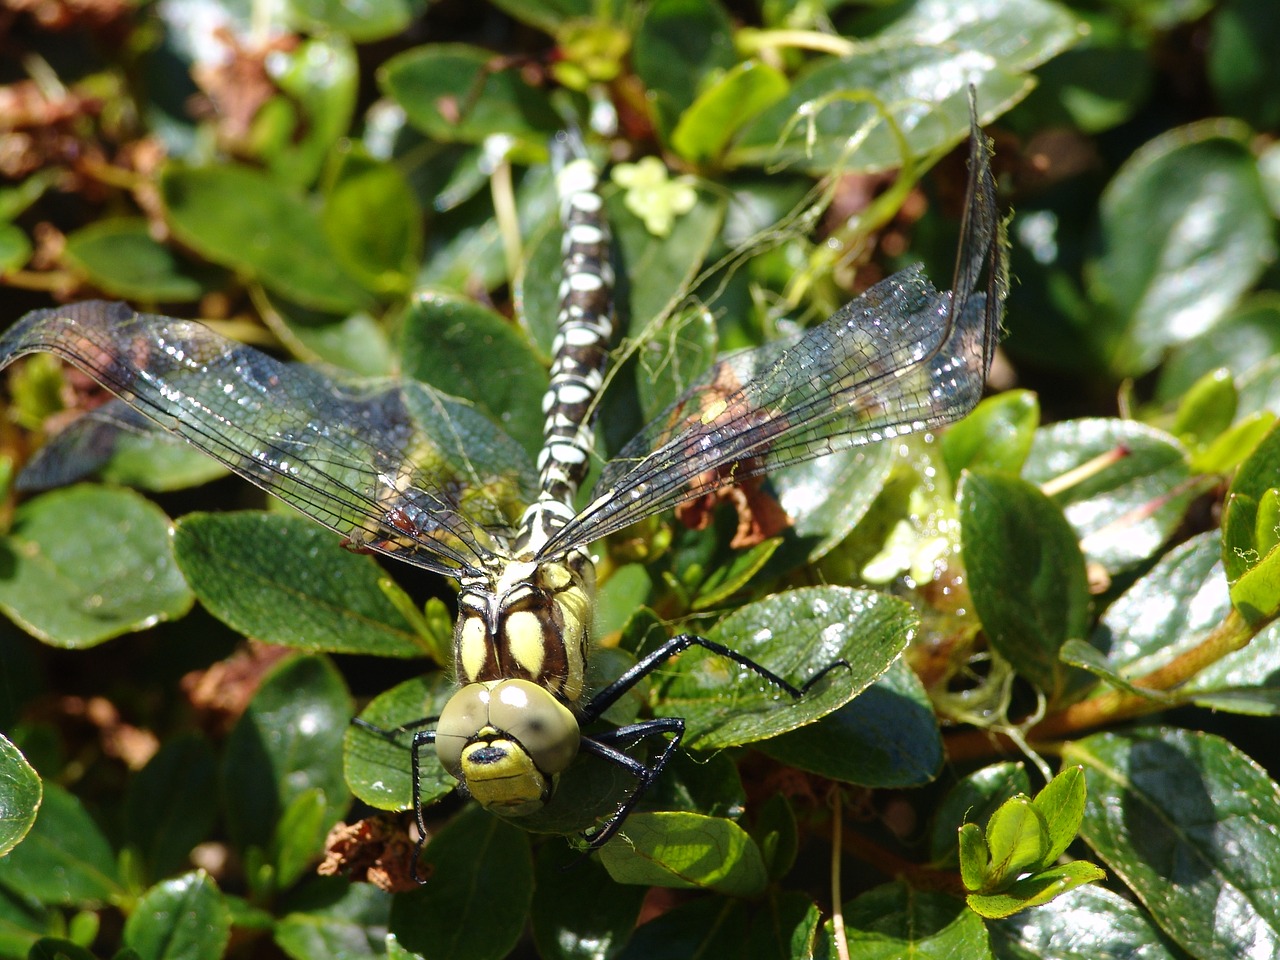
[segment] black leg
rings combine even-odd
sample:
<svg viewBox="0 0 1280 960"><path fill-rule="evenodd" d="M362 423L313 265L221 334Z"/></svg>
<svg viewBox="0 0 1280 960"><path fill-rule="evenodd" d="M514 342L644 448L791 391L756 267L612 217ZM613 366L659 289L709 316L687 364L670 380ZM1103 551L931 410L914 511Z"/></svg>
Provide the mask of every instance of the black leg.
<svg viewBox="0 0 1280 960"><path fill-rule="evenodd" d="M419 719L390 728L380 727L358 717L353 717L350 723L354 726L368 731L386 740L393 741L402 734L436 722L440 719L434 716Z"/></svg>
<svg viewBox="0 0 1280 960"><path fill-rule="evenodd" d="M417 883L424 883L426 879L419 877L417 868L427 841L427 830L425 826L424 811L421 795L420 750L427 745L434 745L436 734L435 730L415 732L411 745L412 799L419 836L415 846L414 856L411 868L411 876Z"/></svg>
<svg viewBox="0 0 1280 960"><path fill-rule="evenodd" d="M784 691L797 700L823 677L836 668L850 666L844 659L833 661L807 680L802 687L797 687L750 658L719 643L691 634L681 634L666 641L655 650L646 655L616 680L597 693L583 710L583 722L589 722L599 717L623 695L668 659L694 646L698 646L747 668Z"/></svg>
<svg viewBox="0 0 1280 960"><path fill-rule="evenodd" d="M585 836L590 849L598 849L618 831L627 817L669 762L684 734L685 720L678 718L660 718L625 726L582 740L581 749L615 763L634 775L638 781L635 788L599 830ZM691 634L681 634L666 641L641 659L616 680L597 693L583 709L582 720L584 724L595 720L636 684L672 657L696 645L749 669L796 699L801 697L826 675L837 668L850 668L844 659L833 661L808 679L801 687L797 687L753 660L719 643ZM656 761L647 767L614 746L629 747L648 737L670 733L671 737Z"/></svg>
<svg viewBox="0 0 1280 960"><path fill-rule="evenodd" d="M594 850L604 845L616 833L635 806L661 774L672 757L684 734L685 722L682 718L660 718L620 727L594 737L584 737L579 749L615 763L636 777L636 786L600 829L584 836L590 849ZM616 743L628 748L649 736L671 734L656 762L646 766L612 745Z"/></svg>

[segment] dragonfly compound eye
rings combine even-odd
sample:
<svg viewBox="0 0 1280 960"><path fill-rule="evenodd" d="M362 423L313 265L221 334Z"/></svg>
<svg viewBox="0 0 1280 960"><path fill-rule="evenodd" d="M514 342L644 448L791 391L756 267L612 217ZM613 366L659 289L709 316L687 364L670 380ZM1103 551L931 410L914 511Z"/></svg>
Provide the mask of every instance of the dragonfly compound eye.
<svg viewBox="0 0 1280 960"><path fill-rule="evenodd" d="M570 765L578 750L580 734L576 718L560 701L538 685L520 678L468 684L450 699L439 719L436 736L437 753L442 763L481 805L513 816L533 813L550 799L556 776Z"/></svg>

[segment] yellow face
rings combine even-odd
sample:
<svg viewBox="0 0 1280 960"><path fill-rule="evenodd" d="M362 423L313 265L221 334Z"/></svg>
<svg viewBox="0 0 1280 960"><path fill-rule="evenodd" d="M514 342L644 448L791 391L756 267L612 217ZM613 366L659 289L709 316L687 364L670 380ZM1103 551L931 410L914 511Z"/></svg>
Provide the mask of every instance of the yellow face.
<svg viewBox="0 0 1280 960"><path fill-rule="evenodd" d="M537 811L550 799L559 774L574 760L581 739L577 721L569 709L543 688L527 680L509 679L467 684L450 699L438 721L435 747L442 764L484 808L510 815L526 815Z"/></svg>

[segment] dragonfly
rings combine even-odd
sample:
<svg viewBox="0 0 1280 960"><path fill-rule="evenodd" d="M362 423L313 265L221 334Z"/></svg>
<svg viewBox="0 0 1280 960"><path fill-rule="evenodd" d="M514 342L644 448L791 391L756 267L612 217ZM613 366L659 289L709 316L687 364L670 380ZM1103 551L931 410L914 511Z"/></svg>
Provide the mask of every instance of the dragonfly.
<svg viewBox="0 0 1280 960"><path fill-rule="evenodd" d="M589 850L608 842L669 763L686 729L678 716L643 719L589 735L583 732L632 688L678 653L697 646L732 662L796 700L845 663L837 660L796 685L729 647L689 632L670 637L595 694L587 695L596 571L590 545L660 511L794 463L940 426L965 416L980 398L1001 325L1007 268L987 143L972 112L966 203L952 290L937 291L918 264L890 276L799 337L723 358L606 463L581 509L573 506L595 451L593 414L604 377L613 325L611 240L598 189L599 173L584 155L567 161L556 176L563 223L564 268L549 385L543 401L545 440L533 474L521 449L470 406L415 382L340 384L313 367L286 364L191 321L137 312L126 304L95 301L30 312L0 338L0 368L33 351L58 355L116 395L119 423L142 420L175 435L336 533L352 549L384 555L457 581L458 594L452 653L457 688L438 716L388 729L356 719L369 733L395 742L408 735L420 850L428 835L419 786L426 754L431 748L463 794L502 816L526 817L548 805L562 775L581 753L600 757L633 778L634 784L605 820L583 836ZM641 743L651 746L652 760L635 756Z"/></svg>

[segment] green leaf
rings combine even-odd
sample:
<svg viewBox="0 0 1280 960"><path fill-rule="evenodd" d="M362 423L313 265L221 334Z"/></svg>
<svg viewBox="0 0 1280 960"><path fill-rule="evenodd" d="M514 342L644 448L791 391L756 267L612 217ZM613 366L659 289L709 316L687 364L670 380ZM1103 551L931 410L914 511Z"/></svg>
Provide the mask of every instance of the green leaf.
<svg viewBox="0 0 1280 960"><path fill-rule="evenodd" d="M39 777L18 748L7 738L0 734L0 858L8 853L27 835L36 819L42 796L42 785Z"/></svg>
<svg viewBox="0 0 1280 960"><path fill-rule="evenodd" d="M0 274L21 270L31 258L33 247L25 232L15 224L0 221Z"/></svg>
<svg viewBox="0 0 1280 960"><path fill-rule="evenodd" d="M1265 528L1268 522L1260 508L1280 475L1280 425L1268 433L1239 468L1229 491L1223 526L1223 555L1227 576L1232 585L1232 599L1251 622L1260 622L1268 617L1278 598L1275 565L1280 559L1272 561L1274 536L1268 535L1259 543L1258 528L1260 520ZM1246 574L1254 570L1258 573L1241 586Z"/></svg>
<svg viewBox="0 0 1280 960"><path fill-rule="evenodd" d="M315 180L333 149L349 131L356 105L359 81L359 66L355 49L345 37L331 33L324 36L303 39L290 49L282 49L265 64L280 92L257 109L251 135L259 155L265 159L274 178L283 184L302 188Z"/></svg>
<svg viewBox="0 0 1280 960"><path fill-rule="evenodd" d="M421 5L413 0L384 0L372 5L346 3L341 0L287 0L287 12L290 20L308 32L323 33L331 31L343 34L356 42L367 42L395 35L405 29Z"/></svg>
<svg viewBox="0 0 1280 960"><path fill-rule="evenodd" d="M172 250L152 238L148 222L143 218L112 218L97 221L68 235L63 255L69 265L86 275L92 284L110 296L150 302L184 302L198 299L205 291L200 280L190 267L177 259Z"/></svg>
<svg viewBox="0 0 1280 960"><path fill-rule="evenodd" d="M277 945L290 957L300 960L331 957L343 960L380 960L384 955L389 959L418 960L417 956L402 948L392 935L386 933L392 902L391 895L366 883L350 883L334 878L302 888L302 896L290 899L290 912L274 922L270 929Z"/></svg>
<svg viewBox="0 0 1280 960"><path fill-rule="evenodd" d="M1249 144L1253 132L1236 120L1210 120L1165 132L1129 158L1101 197L1100 252L1087 264L1086 275L1091 297L1104 308L1095 319L1091 337L1105 338L1114 375L1133 376L1154 368L1165 348L1207 330L1252 286L1275 253L1274 227Z"/></svg>
<svg viewBox="0 0 1280 960"><path fill-rule="evenodd" d="M41 939L33 944L27 956L28 960L99 960L92 952L74 941L51 937Z"/></svg>
<svg viewBox="0 0 1280 960"><path fill-rule="evenodd" d="M632 63L637 75L649 93L656 122L660 132L670 131L678 118L693 102L697 93L715 72L729 69L734 63L732 21L718 0L656 0L645 9L633 42Z"/></svg>
<svg viewBox="0 0 1280 960"><path fill-rule="evenodd" d="M971 894L966 897L967 904L978 914L987 919L1001 919L1028 908L1042 905L1071 890L1106 878L1105 871L1088 861L1072 861L1017 881L998 894Z"/></svg>
<svg viewBox="0 0 1280 960"><path fill-rule="evenodd" d="M774 792L755 811L755 816L750 832L761 852L770 882L781 882L794 866L799 851L800 839L796 816L786 796Z"/></svg>
<svg viewBox="0 0 1280 960"><path fill-rule="evenodd" d="M367 313L356 313L335 322L330 315L324 315L324 321L315 325L304 318L305 311L279 300L272 304L294 342L289 348L298 356L326 363L367 377L383 377L393 372L394 360L387 334L380 323Z"/></svg>
<svg viewBox="0 0 1280 960"><path fill-rule="evenodd" d="M1019 876L1035 869L1044 862L1045 856L1050 847L1050 836L1043 816L1028 797L1013 797L1000 806L992 816L986 828L985 835L991 862L980 891L985 892L1004 890ZM964 843L962 838L962 867L964 862Z"/></svg>
<svg viewBox="0 0 1280 960"><path fill-rule="evenodd" d="M1172 436L1131 420L1092 418L1062 422L1038 429L1022 475L1028 480L1053 490L1052 499L1061 507L1078 534L1087 560L1099 563L1113 573L1153 556L1181 523L1187 506L1195 496L1184 448Z"/></svg>
<svg viewBox="0 0 1280 960"><path fill-rule="evenodd" d="M408 810L412 804L412 777L410 751L411 732L404 732L395 743L354 725L345 731L343 742L343 757L345 777L356 797L373 807L385 810ZM408 680L375 697L359 715L362 720L384 729L438 716L458 687L446 676L440 671ZM421 798L425 806L453 791L458 782L439 764L434 749L423 750Z"/></svg>
<svg viewBox="0 0 1280 960"><path fill-rule="evenodd" d="M426 849L423 871L428 880L421 889L394 899L389 927L405 948L428 957L447 957L451 960L487 960L505 957L516 944L524 928L533 897L534 869L527 833L473 806L451 821L432 838Z"/></svg>
<svg viewBox="0 0 1280 960"><path fill-rule="evenodd" d="M264 173L234 164L192 169L173 162L162 171L160 185L169 223L177 237L205 257L228 267L291 300L308 307L344 313L367 306L371 298L341 266L325 237L319 216L301 197Z"/></svg>
<svg viewBox="0 0 1280 960"><path fill-rule="evenodd" d="M986 924L993 949L998 957L1021 958L1055 957L1063 960L1130 960L1139 956L1146 960L1175 960L1175 956L1143 910L1128 899L1098 886L1089 885L1075 888L1036 910Z"/></svg>
<svg viewBox="0 0 1280 960"><path fill-rule="evenodd" d="M1259 626L1273 620L1280 612L1280 549L1273 548L1235 582L1229 587L1232 604L1250 625Z"/></svg>
<svg viewBox="0 0 1280 960"><path fill-rule="evenodd" d="M1252 951L1264 956L1280 950L1280 897L1272 877L1280 856L1280 791L1264 770L1225 740L1201 732L1148 728L1120 734L1097 734L1065 746L1064 761L1084 764L1089 791L1081 835L1110 869L1133 891L1168 935L1191 955L1208 960L1235 958Z"/></svg>
<svg viewBox="0 0 1280 960"><path fill-rule="evenodd" d="M974 83L983 118L997 116L1026 95L1032 84L1026 75L967 49L918 42L915 38L892 38L843 59L822 59L798 77L787 97L750 121L724 159L725 166L794 166L819 176L837 169L844 173L869 173L900 168L906 163L942 152L962 141L969 132L968 86Z"/></svg>
<svg viewBox="0 0 1280 960"><path fill-rule="evenodd" d="M811 724L757 744L758 750L788 765L832 779L868 787L901 788L925 785L937 776L944 759L941 736L931 702L919 678L902 659L895 660L880 678L843 707Z"/></svg>
<svg viewBox="0 0 1280 960"><path fill-rule="evenodd" d="M541 399L548 386L548 374L536 357L526 338L502 317L469 299L446 294L426 292L417 294L403 317L399 344L403 374L425 382L445 392L474 401L478 408L521 444L533 459L541 448L543 427Z"/></svg>
<svg viewBox="0 0 1280 960"><path fill-rule="evenodd" d="M965 823L958 829L958 860L962 881L966 889L974 891L982 890L986 886L988 877L991 871L991 852L986 842L984 830L977 823Z"/></svg>
<svg viewBox="0 0 1280 960"><path fill-rule="evenodd" d="M348 807L349 797L342 774L340 747L354 708L341 676L327 660L319 657L297 656L283 662L267 676L229 736L222 769L222 790L229 828L238 843L266 848L281 816L296 797L315 787L324 792L328 821L337 820Z"/></svg>
<svg viewBox="0 0 1280 960"><path fill-rule="evenodd" d="M1058 507L1038 490L1021 479L988 472L966 473L960 488L960 519L965 563L974 604L992 646L1024 676L1043 689L1052 703L1066 697L1092 680L1063 666L1057 656L1064 641L1088 635L1090 604L1085 567L1073 532Z"/></svg>
<svg viewBox="0 0 1280 960"><path fill-rule="evenodd" d="M334 182L329 188L322 214L323 228L333 252L342 265L368 289L391 295L408 293L422 253L423 237L422 211L404 174L393 164L377 161L361 148L349 145L342 154Z"/></svg>
<svg viewBox="0 0 1280 960"><path fill-rule="evenodd" d="M535 889L531 914L534 941L543 960L596 960L615 955L630 938L647 891L644 887L614 883L596 858L586 858L563 843L541 844L536 861Z"/></svg>
<svg viewBox="0 0 1280 960"><path fill-rule="evenodd" d="M655 712L662 716L683 716L687 723L686 747L698 750L711 750L753 742L794 730L838 709L882 675L904 646L916 623L912 610L901 601L876 592L831 586L798 589L738 608L717 626L707 637L727 645L800 687L825 666L843 659L849 668L837 667L812 690L797 700L724 658L695 647L678 658L662 686L662 698Z"/></svg>
<svg viewBox="0 0 1280 960"><path fill-rule="evenodd" d="M628 818L621 831L600 850L601 861L615 882L685 889L705 889L732 896L752 897L760 895L768 881L760 851L746 831L730 820L695 813L677 812L635 813Z"/></svg>
<svg viewBox="0 0 1280 960"><path fill-rule="evenodd" d="M214 881L202 870L166 881L146 891L125 924L123 939L144 960L218 960L229 942L231 927L230 913Z"/></svg>
<svg viewBox="0 0 1280 960"><path fill-rule="evenodd" d="M293 884L312 867L317 854L323 847L326 835L334 823L334 805L326 802L326 793L316 786L292 796L280 816L269 854L270 861L274 867L276 882L280 887L287 887Z"/></svg>
<svg viewBox="0 0 1280 960"><path fill-rule="evenodd" d="M1205 333L1184 342L1171 350L1159 371L1156 398L1161 403L1177 402L1202 377L1219 367L1226 367L1238 376L1259 366L1265 360L1280 352L1280 298L1272 291L1263 291L1248 297ZM1254 412L1253 408L1242 408L1243 413Z"/></svg>
<svg viewBox="0 0 1280 960"><path fill-rule="evenodd" d="M175 564L170 535L171 523L159 508L132 491L82 485L35 497L17 509L11 530L0 544L0 608L30 634L56 647L88 648L113 637L186 615L193 599Z"/></svg>
<svg viewBox="0 0 1280 960"><path fill-rule="evenodd" d="M1190 464L1193 472L1226 474L1233 470L1251 454L1275 425L1277 416L1269 411L1260 411L1246 417L1220 434L1205 449L1195 452Z"/></svg>
<svg viewBox="0 0 1280 960"><path fill-rule="evenodd" d="M1225 112L1242 117L1261 130L1280 126L1280 69L1277 65L1269 39L1280 34L1280 9L1265 0L1226 0L1214 14L1208 52L1207 71L1218 101Z"/></svg>
<svg viewBox="0 0 1280 960"><path fill-rule="evenodd" d="M782 543L782 538L775 537L761 542L746 550L735 552L727 563L712 570L708 576L698 584L690 602L690 609L697 611L712 609L722 605L744 588L767 563Z"/></svg>
<svg viewBox="0 0 1280 960"><path fill-rule="evenodd" d="M942 865L955 864L957 854L957 830L968 820L974 824L985 823L999 806L1012 797L1029 792L1029 781L1022 763L1004 762L982 768L964 778L951 789L935 811L931 832L931 859Z"/></svg>
<svg viewBox="0 0 1280 960"><path fill-rule="evenodd" d="M983 53L997 60L1002 66L1026 70L1043 63L1074 44L1087 34L1086 28L1067 8L1047 0L969 0L962 4L925 0L911 0L890 8L894 18L891 24L877 34L877 40L900 39L917 39L924 36L941 47L958 47Z"/></svg>
<svg viewBox="0 0 1280 960"><path fill-rule="evenodd" d="M1207 373L1192 385L1179 403L1171 432L1185 442L1203 444L1212 440L1229 427L1235 415L1238 401L1238 395L1230 370L1223 366Z"/></svg>
<svg viewBox="0 0 1280 960"><path fill-rule="evenodd" d="M1066 849L1076 837L1082 817L1086 796L1085 778L1082 769L1076 766L1062 769L1031 801L1046 826L1049 846L1041 858L1039 869L1046 869L1065 853Z"/></svg>
<svg viewBox="0 0 1280 960"><path fill-rule="evenodd" d="M991 955L982 921L959 900L943 893L915 890L900 881L874 888L844 905L844 920L850 957L911 957L920 960L942 960L962 957L966 960L988 960ZM814 956L825 959L836 957L832 943L831 921L826 921Z"/></svg>
<svg viewBox="0 0 1280 960"><path fill-rule="evenodd" d="M372 653L382 656L414 657L423 655L423 642L378 587L382 570L372 558L343 550L332 533L299 516L247 511L230 513L191 513L177 523L173 543L178 564L202 603L212 614L240 633L270 642L315 652Z"/></svg>
<svg viewBox="0 0 1280 960"><path fill-rule="evenodd" d="M1019 472L1029 453L1040 418L1038 398L1029 390L1011 390L983 400L969 415L949 428L942 436L943 457L951 478L958 478L964 469L984 468L1015 474Z"/></svg>
<svg viewBox="0 0 1280 960"><path fill-rule="evenodd" d="M43 797L35 822L25 840L0 860L0 885L25 902L83 908L91 904L109 902L121 894L115 858L107 839L76 797L56 783L45 781Z"/></svg>
<svg viewBox="0 0 1280 960"><path fill-rule="evenodd" d="M682 114L671 136L671 146L686 159L696 163L705 163L716 158L742 124L759 112L785 96L789 85L785 75L774 67L757 60L746 60L733 66L706 88Z"/></svg>
<svg viewBox="0 0 1280 960"><path fill-rule="evenodd" d="M208 837L217 817L216 762L213 749L205 738L193 733L171 736L141 771L129 781L125 798L123 830L124 838L140 852L148 878L174 874L188 862L192 848Z"/></svg>
<svg viewBox="0 0 1280 960"><path fill-rule="evenodd" d="M568 20L588 17L594 9L590 0L494 0L493 5L518 20L554 36L557 29Z"/></svg>
<svg viewBox="0 0 1280 960"><path fill-rule="evenodd" d="M545 94L527 83L519 70L508 67L491 51L463 44L430 44L411 49L384 62L377 73L381 89L404 109L409 123L433 139L444 142L480 143L490 136L501 133L524 141L531 156L545 157L546 141L561 125Z"/></svg>

